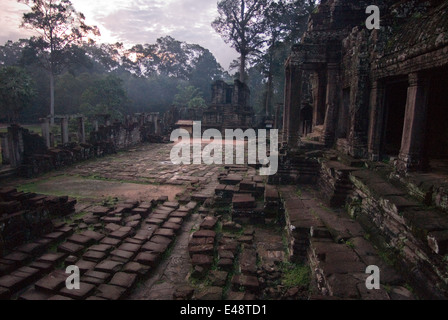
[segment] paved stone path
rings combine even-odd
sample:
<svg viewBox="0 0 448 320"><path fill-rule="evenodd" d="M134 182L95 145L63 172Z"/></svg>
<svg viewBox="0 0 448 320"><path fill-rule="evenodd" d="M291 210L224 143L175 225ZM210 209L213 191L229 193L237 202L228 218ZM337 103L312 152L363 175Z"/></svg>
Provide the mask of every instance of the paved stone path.
<svg viewBox="0 0 448 320"><path fill-rule="evenodd" d="M183 225L180 235L176 238L176 242L169 257L159 265L150 278L139 286L137 288L130 296L128 300L172 300L176 288L183 285L188 285L188 277L191 267L191 262L188 253L188 243L190 235L190 230L201 221L199 214L193 214L190 218L188 222Z"/></svg>

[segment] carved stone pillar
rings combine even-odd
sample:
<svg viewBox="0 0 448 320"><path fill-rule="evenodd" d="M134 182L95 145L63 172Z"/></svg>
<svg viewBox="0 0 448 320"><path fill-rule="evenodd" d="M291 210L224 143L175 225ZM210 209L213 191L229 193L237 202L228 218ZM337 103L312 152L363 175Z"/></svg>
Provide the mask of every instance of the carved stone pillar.
<svg viewBox="0 0 448 320"><path fill-rule="evenodd" d="M422 168L424 164L424 149L425 133L427 113L427 106L429 83L428 78L421 74L417 73L413 73L409 75L409 85L408 89L405 116L401 148L397 164L398 171L405 172L418 170Z"/></svg>
<svg viewBox="0 0 448 320"><path fill-rule="evenodd" d="M313 128L316 126L323 125L325 119L326 87L326 81L325 74L322 70L318 70L313 73L312 80L313 107Z"/></svg>
<svg viewBox="0 0 448 320"><path fill-rule="evenodd" d="M335 63L329 63L327 67L327 79L326 102L326 112L323 132L322 141L326 146L332 146L335 140L336 125L337 121L338 110L339 94L338 90L339 84L339 64Z"/></svg>
<svg viewBox="0 0 448 320"><path fill-rule="evenodd" d="M383 82L379 81L376 81L372 83L370 95L370 118L368 136L368 151L370 160L375 161L379 161L381 154L381 144L383 128L384 124L383 123L385 108L385 87Z"/></svg>

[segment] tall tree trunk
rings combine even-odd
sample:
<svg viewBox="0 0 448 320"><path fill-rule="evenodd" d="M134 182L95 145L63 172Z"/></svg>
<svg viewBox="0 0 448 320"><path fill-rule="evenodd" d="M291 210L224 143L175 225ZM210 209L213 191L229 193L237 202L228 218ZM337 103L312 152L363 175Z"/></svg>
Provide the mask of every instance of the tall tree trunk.
<svg viewBox="0 0 448 320"><path fill-rule="evenodd" d="M241 54L240 61L240 67L239 74L240 72L239 79L243 84L245 81L245 72L246 56L245 54Z"/></svg>
<svg viewBox="0 0 448 320"><path fill-rule="evenodd" d="M51 121L51 125L54 125L54 118L55 114L54 105L54 76L53 72L50 71L50 111Z"/></svg>
<svg viewBox="0 0 448 320"><path fill-rule="evenodd" d="M268 76L266 98L266 116L267 116L271 115L271 111L272 91L273 77L271 69L271 66L268 72Z"/></svg>
<svg viewBox="0 0 448 320"><path fill-rule="evenodd" d="M268 116L272 114L272 109L271 107L273 91L273 58L274 52L273 45L270 45L272 46L268 49L269 54L268 69L268 78L266 92L266 102L265 100L266 106L265 104L266 110L266 116ZM273 41L274 45L276 41L276 37L275 36Z"/></svg>

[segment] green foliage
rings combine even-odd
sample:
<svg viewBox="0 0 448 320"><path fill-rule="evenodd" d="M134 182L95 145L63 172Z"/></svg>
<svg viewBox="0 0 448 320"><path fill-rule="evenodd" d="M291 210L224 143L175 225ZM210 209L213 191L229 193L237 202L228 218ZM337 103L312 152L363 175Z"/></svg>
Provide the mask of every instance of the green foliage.
<svg viewBox="0 0 448 320"><path fill-rule="evenodd" d="M0 110L3 115L7 115L9 121L18 119L18 116L21 111L30 105L35 95L34 83L30 76L22 68L16 67L5 67L0 70Z"/></svg>
<svg viewBox="0 0 448 320"><path fill-rule="evenodd" d="M85 90L81 97L81 110L84 114L92 116L96 114L111 114L116 119L121 119L126 111L126 105L128 101L127 94L123 87L123 81L119 78L113 75L109 75L104 78L95 81L91 87Z"/></svg>
<svg viewBox="0 0 448 320"><path fill-rule="evenodd" d="M230 43L233 48L240 54L239 65L239 75L240 81L244 82L247 59L259 53L265 42L264 35L266 23L266 18L264 14L272 0L220 0L217 5L219 16L213 21L212 26L216 31L223 38L226 43Z"/></svg>
<svg viewBox="0 0 448 320"><path fill-rule="evenodd" d="M199 88L197 88L190 86L179 85L177 88L178 92L175 96L173 103L179 107L183 107L187 106L189 108L206 108L207 106L202 96L202 93Z"/></svg>
<svg viewBox="0 0 448 320"><path fill-rule="evenodd" d="M282 283L285 287L289 288L296 287L301 287L306 288L309 286L311 279L311 273L309 267L306 265L301 265L290 263L283 263L282 268L283 275L282 279Z"/></svg>

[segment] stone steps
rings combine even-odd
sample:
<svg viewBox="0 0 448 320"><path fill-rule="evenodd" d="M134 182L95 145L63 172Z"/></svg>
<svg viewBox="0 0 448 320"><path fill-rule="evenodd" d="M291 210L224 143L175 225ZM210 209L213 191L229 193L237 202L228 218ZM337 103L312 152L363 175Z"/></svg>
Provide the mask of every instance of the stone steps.
<svg viewBox="0 0 448 320"><path fill-rule="evenodd" d="M404 280L389 266L380 258L375 248L363 237L365 233L359 223L349 218L344 214L324 207L310 194L303 192L300 197L289 187L281 187L281 193L285 201L285 207L288 213L291 232L293 258L299 256L301 260L309 262L315 276L319 296L346 299L379 299L383 300L396 299L408 299L413 298L409 291L403 288ZM367 265L376 265L380 267L381 275L382 290L371 291L366 289L365 283L367 276L365 272ZM387 287L388 293L383 289Z"/></svg>
<svg viewBox="0 0 448 320"><path fill-rule="evenodd" d="M448 295L448 285L445 281L447 274L447 264L443 259L447 251L448 216L441 210L428 208L414 199L402 188L396 186L373 171L364 170L350 174L355 187L354 195L348 203L353 216L359 216L360 221L372 224L384 238L383 245L388 245L394 253L396 263L401 265L402 271L414 285L419 286L419 293L426 298L440 298ZM415 270L419 270L417 275Z"/></svg>
<svg viewBox="0 0 448 320"><path fill-rule="evenodd" d="M101 219L111 216L123 216L119 225L109 224L98 232L87 230L73 234L73 229L62 224L51 234L35 244L24 245L16 249L16 253L5 256L0 261L4 275L0 279L0 295L9 298L17 298L22 300L63 299L98 299L115 300L125 298L133 288L137 280L149 275L150 270L156 267L180 230L182 223L198 204L193 202L181 207L178 203L161 201L154 210L154 204L126 202L117 205L114 210L102 210L98 207L90 208L92 215L87 214L84 220L92 226L96 223L94 214L105 214ZM65 266L77 265L81 272L81 290L65 290L65 281L69 275L65 273ZM58 253L45 253L44 242L46 247L58 243ZM151 217L160 217L160 225L152 224ZM33 261L27 269L23 269L23 264ZM13 263L6 271L8 261ZM134 227L126 226L131 223Z"/></svg>

